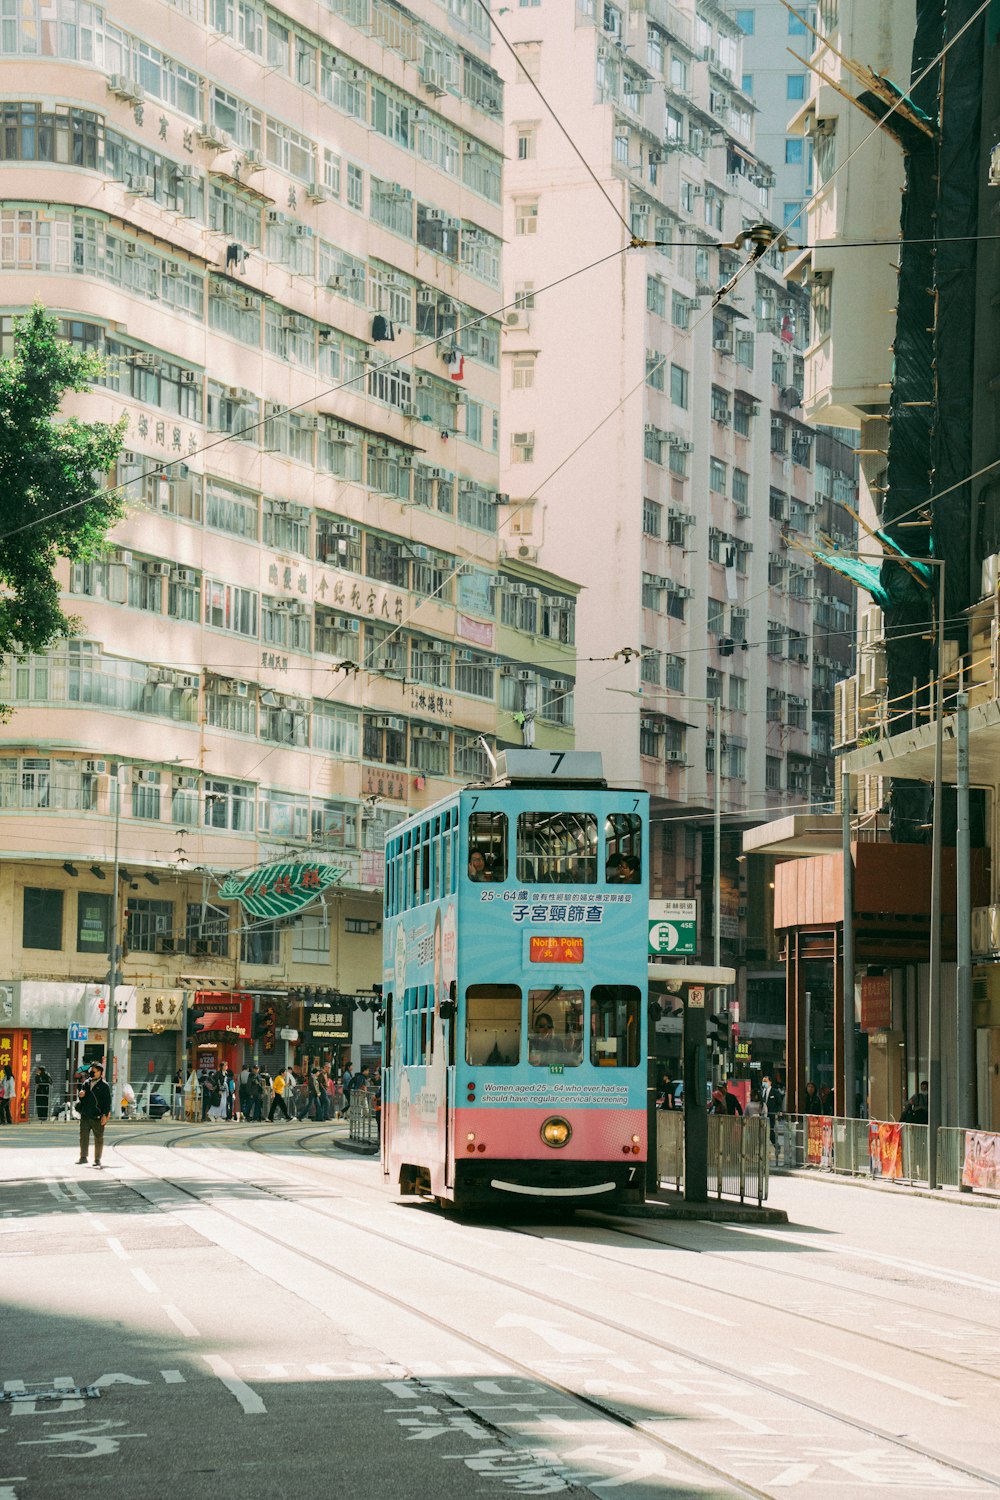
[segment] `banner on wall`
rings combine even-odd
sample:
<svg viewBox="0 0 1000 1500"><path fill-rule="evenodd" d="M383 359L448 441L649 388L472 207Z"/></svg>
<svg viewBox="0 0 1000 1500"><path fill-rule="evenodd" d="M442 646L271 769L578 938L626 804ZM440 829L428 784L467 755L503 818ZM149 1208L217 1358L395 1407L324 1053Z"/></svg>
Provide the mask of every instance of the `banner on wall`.
<svg viewBox="0 0 1000 1500"><path fill-rule="evenodd" d="M29 1112L31 1081L31 1030L2 1029L0 1033L0 1068L10 1067L14 1079L15 1094L11 1104L12 1123L26 1122Z"/></svg>

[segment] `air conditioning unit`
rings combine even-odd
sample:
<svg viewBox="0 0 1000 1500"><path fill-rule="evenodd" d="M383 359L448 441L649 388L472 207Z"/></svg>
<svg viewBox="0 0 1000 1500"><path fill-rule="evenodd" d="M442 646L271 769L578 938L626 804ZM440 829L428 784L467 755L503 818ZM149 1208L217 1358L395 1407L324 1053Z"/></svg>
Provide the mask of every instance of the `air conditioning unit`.
<svg viewBox="0 0 1000 1500"><path fill-rule="evenodd" d="M148 174L140 174L136 175L128 175L126 183L126 190L130 195L151 197L155 194L156 186L155 177Z"/></svg>
<svg viewBox="0 0 1000 1500"><path fill-rule="evenodd" d="M210 121L202 121L198 131L198 137L199 143L207 148L221 151L227 149L231 144L230 138L226 132L218 128Z"/></svg>
<svg viewBox="0 0 1000 1500"><path fill-rule="evenodd" d="M444 76L440 71L432 67L427 67L422 70L422 83L427 92L435 96L441 96L446 92L446 86Z"/></svg>
<svg viewBox="0 0 1000 1500"><path fill-rule="evenodd" d="M534 682L534 674L530 671L524 670L520 670L516 673L518 682L526 684Z"/></svg>
<svg viewBox="0 0 1000 1500"><path fill-rule="evenodd" d="M528 309L512 309L504 314L504 322L507 328L528 330L530 326L530 315Z"/></svg>
<svg viewBox="0 0 1000 1500"><path fill-rule="evenodd" d="M342 426L329 426L326 431L325 435L328 441L339 443L349 443L351 440L351 430Z"/></svg>
<svg viewBox="0 0 1000 1500"><path fill-rule="evenodd" d="M198 575L196 571L188 568L178 567L173 570L173 577L176 582L184 584L195 584L198 580Z"/></svg>
<svg viewBox="0 0 1000 1500"><path fill-rule="evenodd" d="M515 447L529 447L533 445L534 441L534 431L515 432L512 437L512 442Z"/></svg>
<svg viewBox="0 0 1000 1500"><path fill-rule="evenodd" d="M83 762L83 769L85 773L103 775L107 774L108 768L108 761L100 759L88 759Z"/></svg>
<svg viewBox="0 0 1000 1500"><path fill-rule="evenodd" d="M191 370L181 370L179 374L179 383L193 386L198 384L200 378L198 372Z"/></svg>
<svg viewBox="0 0 1000 1500"><path fill-rule="evenodd" d="M401 410L402 414L405 418L414 419L419 416L419 408L415 403L411 402L402 403Z"/></svg>
<svg viewBox="0 0 1000 1500"><path fill-rule="evenodd" d="M197 675L187 674L179 676L178 683L181 688L187 690L196 690L199 686L200 680Z"/></svg>
<svg viewBox="0 0 1000 1500"><path fill-rule="evenodd" d="M172 937L157 934L154 938L154 952L157 954L172 954L175 950L175 943Z"/></svg>
<svg viewBox="0 0 1000 1500"><path fill-rule="evenodd" d="M265 165L263 153L259 149L251 148L245 151L243 155L243 162L245 169L251 172L255 172L263 169Z"/></svg>
<svg viewBox="0 0 1000 1500"><path fill-rule="evenodd" d="M220 956L223 951L224 938L218 937L212 937L205 939L196 939L191 942L189 950L193 956Z"/></svg>
<svg viewBox="0 0 1000 1500"><path fill-rule="evenodd" d="M686 756L684 752L679 750L667 750L664 757L666 762L676 764L686 764Z"/></svg>
<svg viewBox="0 0 1000 1500"><path fill-rule="evenodd" d="M141 103L145 96L143 88L134 80L123 74L115 73L109 76L107 80L107 89L120 99L135 104Z"/></svg>
<svg viewBox="0 0 1000 1500"><path fill-rule="evenodd" d="M306 190L306 195L309 200L316 204L322 203L328 201L329 193L327 189L323 184L316 182L308 183Z"/></svg>
<svg viewBox="0 0 1000 1500"><path fill-rule="evenodd" d="M298 417L298 427L300 431L319 431L321 424L321 417L317 414L300 414Z"/></svg>
<svg viewBox="0 0 1000 1500"><path fill-rule="evenodd" d="M422 286L418 288L416 295L416 300L419 306L430 306L434 304L436 300L436 295L431 288Z"/></svg>
<svg viewBox="0 0 1000 1500"><path fill-rule="evenodd" d="M406 723L402 718L391 716L378 716L375 721L376 727L401 732L405 731Z"/></svg>
<svg viewBox="0 0 1000 1500"><path fill-rule="evenodd" d="M171 573L171 564L167 562L157 562L146 563L145 570L148 575L169 578Z"/></svg>
<svg viewBox="0 0 1000 1500"><path fill-rule="evenodd" d="M533 562L537 561L538 553L538 547L523 543L517 547L516 554L519 559Z"/></svg>

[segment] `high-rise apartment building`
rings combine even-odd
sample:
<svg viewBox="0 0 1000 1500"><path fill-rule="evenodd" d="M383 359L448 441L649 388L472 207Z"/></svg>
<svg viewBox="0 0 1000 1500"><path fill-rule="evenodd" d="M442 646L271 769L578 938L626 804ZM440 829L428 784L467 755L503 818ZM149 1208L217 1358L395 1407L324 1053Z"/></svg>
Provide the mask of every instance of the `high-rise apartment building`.
<svg viewBox="0 0 1000 1500"><path fill-rule="evenodd" d="M716 4L577 0L575 4L512 8L496 20L516 59L498 42L492 55L506 82L505 302L514 302L504 330L501 458L510 532L550 566L582 583L577 625L576 741L601 748L610 780L646 786L655 798L654 894L702 897L701 950L710 955L713 900L709 816L717 775L727 825L811 801L811 688L815 603L807 544L814 526L814 433L800 416L809 310L800 289L785 287L779 258L767 253L715 304L715 293L746 265L752 245L742 234L772 216L770 172L754 147L754 106L742 87L742 31L730 15ZM746 912L736 842L726 833L720 927L726 961L739 960L746 941ZM722 715L721 766L713 763L712 704ZM656 244L629 249L630 235Z"/></svg>
<svg viewBox="0 0 1000 1500"><path fill-rule="evenodd" d="M82 417L128 418L128 438L117 476L129 504L106 555L59 573L77 634L44 656L3 663L1 695L14 711L0 733L3 1026L59 1073L67 1021L104 1021L110 949L122 934L121 1016L159 1072L175 1059L180 1012L194 991L283 991L293 984L366 991L378 976L382 836L388 824L486 766L479 736L494 739L497 722L498 415L503 85L489 62L489 21L475 0L334 0L308 10L251 0L41 2L18 8L0 30L7 80L2 108L2 351L10 352L13 319L38 298L57 316L65 338L105 358L102 385L66 404ZM285 862L283 896L313 902L303 915L264 921L222 893L225 876ZM573 600L557 580L520 582L563 643L572 641ZM573 664L558 663L564 716ZM122 875L118 892L110 876L116 839Z"/></svg>
<svg viewBox="0 0 1000 1500"><path fill-rule="evenodd" d="M756 110L755 145L762 158L770 164L774 177L770 213L775 222L801 236L806 221L801 212L813 189L812 140L789 130L789 124L811 92L810 72L803 59L809 59L814 43L809 28L816 22L815 0L804 0L791 10L779 0L747 0L747 4L727 0L726 7L743 32L741 81L744 91L752 97Z"/></svg>

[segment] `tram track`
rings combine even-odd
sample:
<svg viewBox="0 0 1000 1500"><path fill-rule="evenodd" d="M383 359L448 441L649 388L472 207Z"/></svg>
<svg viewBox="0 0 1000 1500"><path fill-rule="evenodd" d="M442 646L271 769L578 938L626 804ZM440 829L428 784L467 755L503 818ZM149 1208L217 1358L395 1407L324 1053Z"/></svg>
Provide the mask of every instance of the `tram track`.
<svg viewBox="0 0 1000 1500"><path fill-rule="evenodd" d="M460 1339L491 1359L499 1358L531 1380L543 1380L555 1390L614 1423L628 1429L672 1456L731 1486L737 1493L755 1496L762 1500L779 1500L774 1492L753 1485L741 1476L670 1440L607 1400L602 1399L551 1377L531 1364L503 1353L470 1333L458 1330L454 1325L323 1258L255 1225L253 1233L434 1327ZM484 1271L477 1266L309 1202L302 1201L268 1183L251 1182L238 1173L228 1173L214 1160L210 1169L222 1177L356 1233L369 1236L430 1261L538 1301L548 1315L556 1309L599 1329L639 1342L652 1350L690 1363L718 1375L719 1362L632 1325L590 1312L550 1291L538 1292L518 1281ZM768 1396L898 1450L1000 1491L1000 1474L994 1474L797 1392L791 1392L758 1376L726 1368L728 1378L755 1393ZM130 1166L151 1180L160 1181L245 1228L245 1220L213 1197L202 1196L183 1182L156 1172L122 1154ZM256 1143L287 1138L286 1132L263 1132L241 1138L240 1144L266 1160L273 1154ZM183 1153L190 1149L193 1135L189 1127L182 1136L157 1137L155 1143ZM952 1364L962 1373L990 1381L998 1378L966 1365ZM152 1142L146 1133L116 1144L119 1149ZM898 1352L901 1345L884 1339L873 1341ZM744 1299L759 1307L773 1308L773 1304ZM198 1136L214 1136L211 1128L197 1131ZM925 1354L932 1363L952 1363ZM134 1191L141 1191L126 1179L124 1184ZM550 1243L540 1234L526 1236ZM301 1138L293 1142L305 1152ZM360 1185L351 1178L352 1191ZM329 1185L329 1174L321 1174ZM408 1376L419 1383L420 1376Z"/></svg>

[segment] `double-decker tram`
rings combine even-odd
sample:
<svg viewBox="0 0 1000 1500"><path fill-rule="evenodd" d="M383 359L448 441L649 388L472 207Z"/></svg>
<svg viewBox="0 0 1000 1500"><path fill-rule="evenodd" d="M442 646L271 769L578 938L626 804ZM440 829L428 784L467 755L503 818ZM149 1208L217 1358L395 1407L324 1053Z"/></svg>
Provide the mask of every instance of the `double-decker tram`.
<svg viewBox="0 0 1000 1500"><path fill-rule="evenodd" d="M386 842L383 994L385 998L382 1169L402 1193L418 1193L460 1206L539 1201L566 1206L642 1201L645 1175L648 900L648 795L608 788L596 753L514 750L500 754L494 782L464 789L395 827Z"/></svg>

